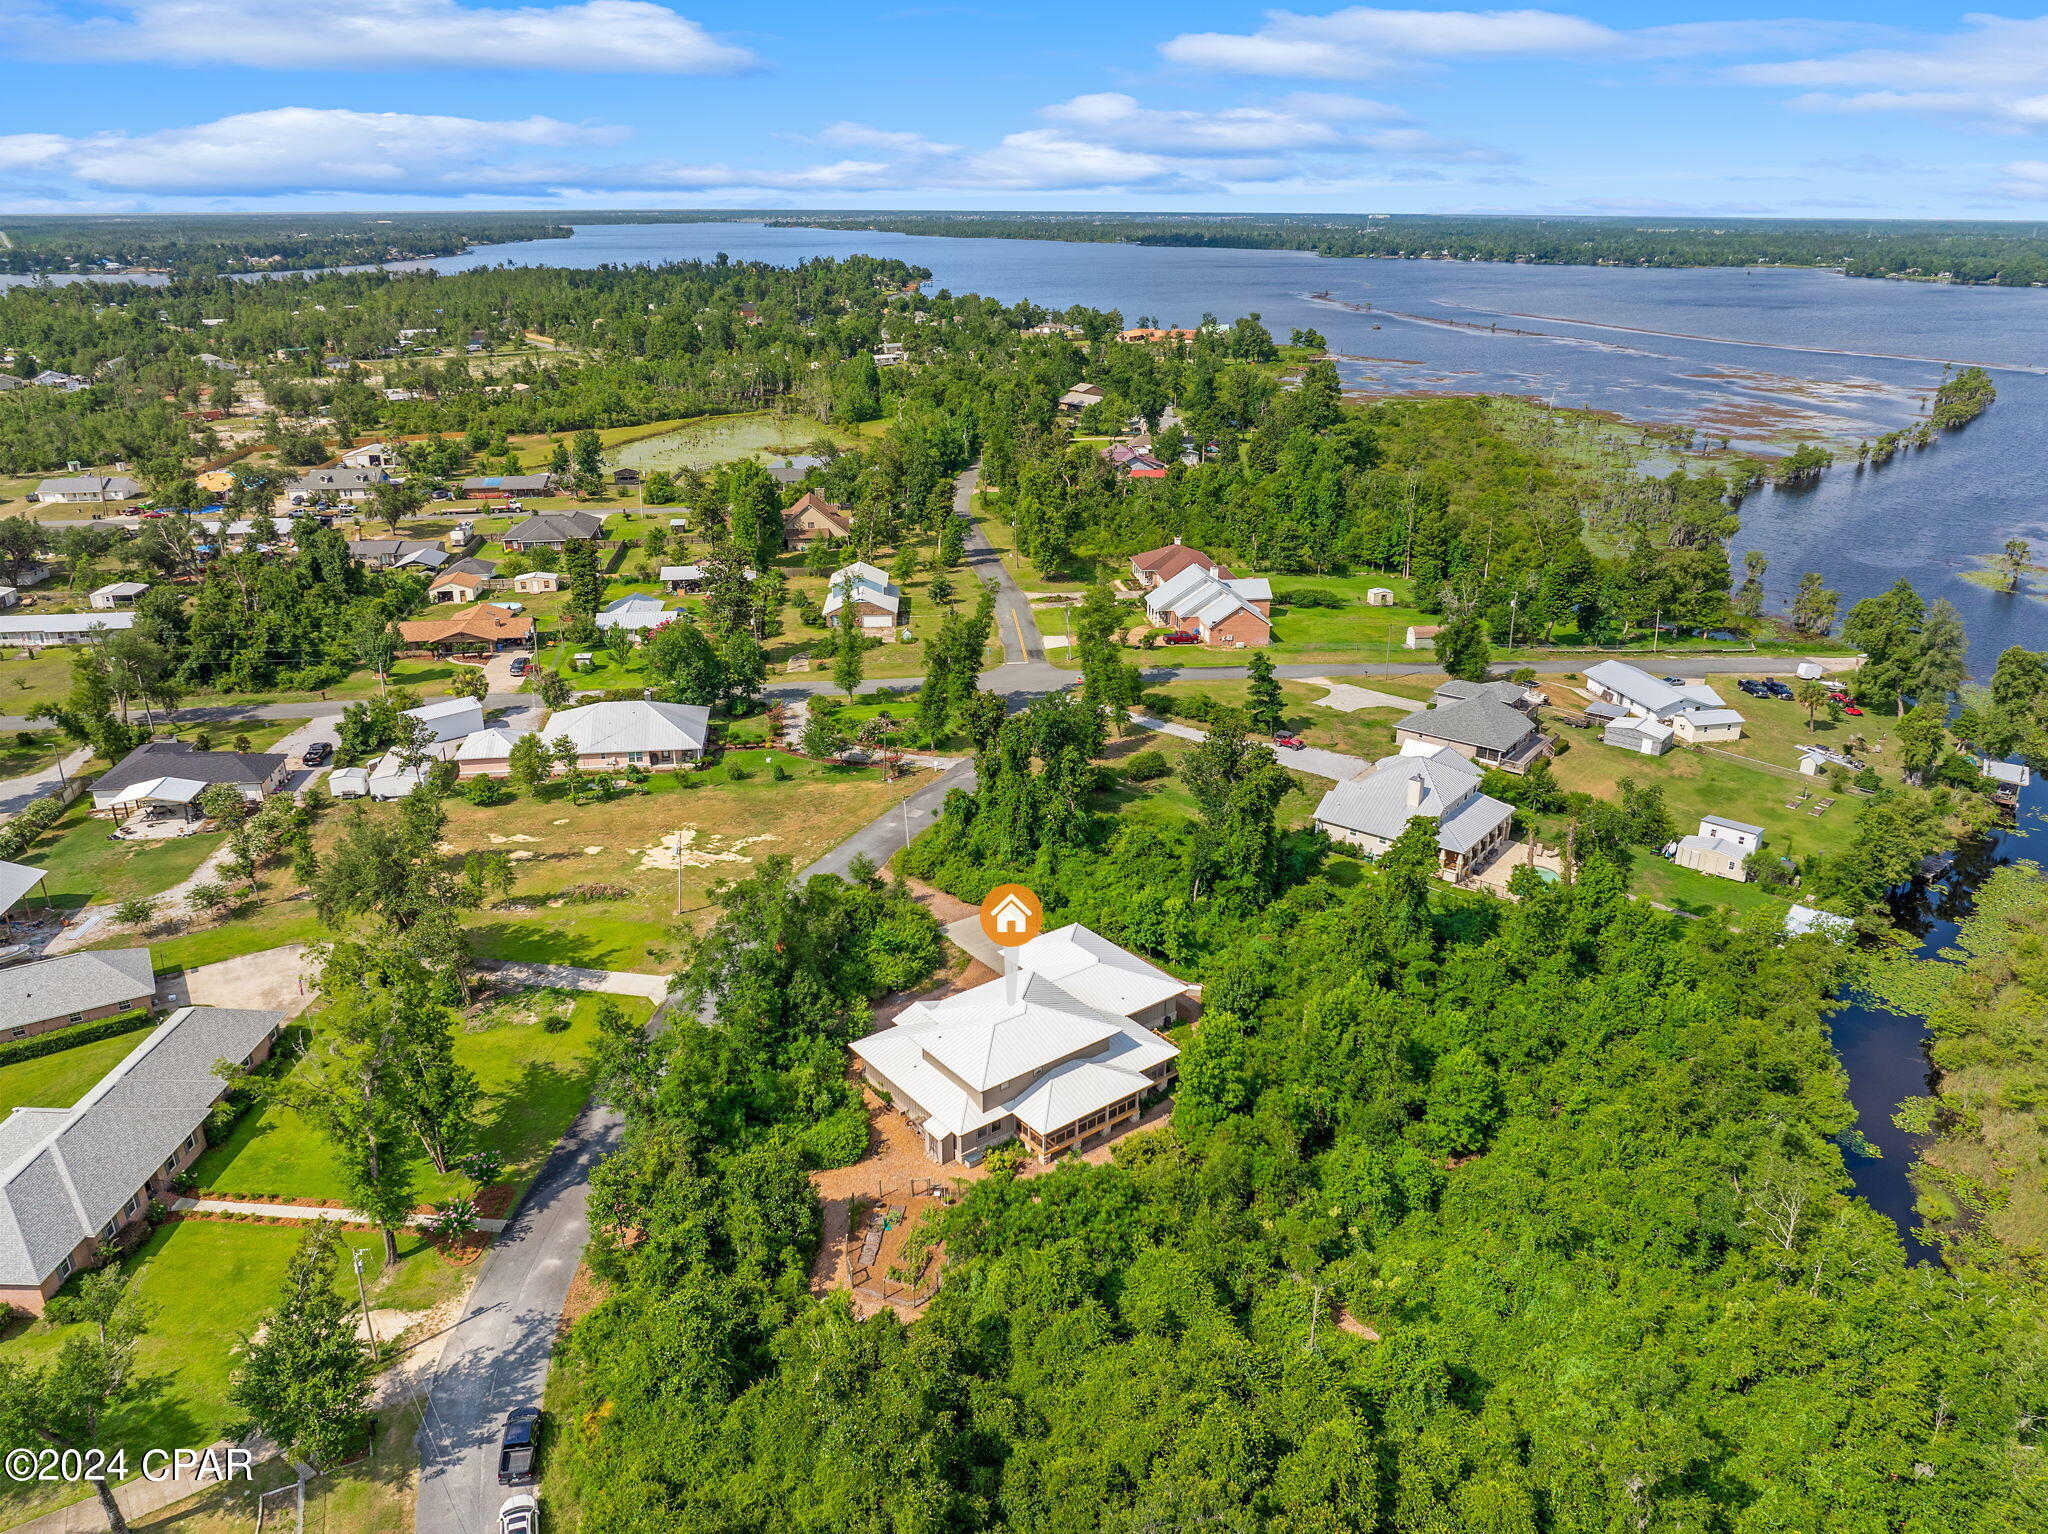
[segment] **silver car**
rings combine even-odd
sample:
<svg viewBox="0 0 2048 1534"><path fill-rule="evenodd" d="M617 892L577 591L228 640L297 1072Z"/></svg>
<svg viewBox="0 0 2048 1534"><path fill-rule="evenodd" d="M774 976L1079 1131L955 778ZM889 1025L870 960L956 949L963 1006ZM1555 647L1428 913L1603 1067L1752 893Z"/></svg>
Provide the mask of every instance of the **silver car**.
<svg viewBox="0 0 2048 1534"><path fill-rule="evenodd" d="M508 1498L502 1505L499 1513L498 1534L540 1534L540 1515L536 1498L530 1494L522 1493Z"/></svg>

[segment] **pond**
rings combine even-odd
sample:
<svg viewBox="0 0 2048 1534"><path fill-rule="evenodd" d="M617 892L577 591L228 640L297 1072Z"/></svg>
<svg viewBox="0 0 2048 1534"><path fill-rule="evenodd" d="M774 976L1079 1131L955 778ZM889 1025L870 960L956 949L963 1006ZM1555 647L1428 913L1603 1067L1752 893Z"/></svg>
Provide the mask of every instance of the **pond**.
<svg viewBox="0 0 2048 1534"><path fill-rule="evenodd" d="M670 431L620 444L610 454L615 466L647 471L699 468L749 455L766 461L807 451L812 444L827 438L848 447L858 440L857 435L809 417L762 412L748 415L711 417L691 422Z"/></svg>

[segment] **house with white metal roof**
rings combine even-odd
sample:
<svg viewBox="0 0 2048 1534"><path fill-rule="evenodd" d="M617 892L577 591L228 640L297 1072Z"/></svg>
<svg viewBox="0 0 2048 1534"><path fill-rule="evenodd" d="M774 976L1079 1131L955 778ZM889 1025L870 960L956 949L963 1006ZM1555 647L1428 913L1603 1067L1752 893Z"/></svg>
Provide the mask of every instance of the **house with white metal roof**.
<svg viewBox="0 0 2048 1534"><path fill-rule="evenodd" d="M46 869L10 862L0 861L0 921L9 922L22 919L15 915L16 909L46 878Z"/></svg>
<svg viewBox="0 0 2048 1534"><path fill-rule="evenodd" d="M55 613L0 617L0 648L41 648L84 643L96 643L107 633L130 629L138 616L132 611Z"/></svg>
<svg viewBox="0 0 2048 1534"><path fill-rule="evenodd" d="M0 1039L21 1038L152 1006L156 983L150 951L145 947L72 953L19 966L0 974Z"/></svg>
<svg viewBox="0 0 2048 1534"><path fill-rule="evenodd" d="M89 596L89 604L94 610L111 611L124 606L131 606L151 588L148 583L129 581L111 583L96 589Z"/></svg>
<svg viewBox="0 0 2048 1534"><path fill-rule="evenodd" d="M1418 744L1381 760L1359 777L1339 782L1318 802L1314 823L1334 839L1376 857L1385 852L1416 817L1435 821L1440 875L1456 882L1491 861L1510 840L1513 807L1478 791L1483 771L1470 760L1448 747L1429 748Z"/></svg>
<svg viewBox="0 0 2048 1534"><path fill-rule="evenodd" d="M1679 838L1670 850L1675 864L1703 873L1742 882L1748 880L1747 857L1761 847L1765 834L1763 828L1715 815L1702 816L1697 834Z"/></svg>
<svg viewBox="0 0 2048 1534"><path fill-rule="evenodd" d="M1603 744L1652 756L1659 756L1672 749L1675 741L1675 731L1672 725L1644 713L1627 713L1609 722L1601 734ZM1620 707L1612 704L1597 703L1589 706L1589 711Z"/></svg>
<svg viewBox="0 0 2048 1534"><path fill-rule="evenodd" d="M863 629L889 629L899 624L902 608L902 594L881 569L865 562L857 561L833 572L829 580L828 591L820 609L828 625L836 627L844 610L850 605Z"/></svg>
<svg viewBox="0 0 2048 1534"><path fill-rule="evenodd" d="M1172 1090L1179 1049L1144 1024L1109 1007L1090 1006L1047 975L1020 967L1011 975L941 999L912 1003L892 1026L852 1044L865 1076L907 1117L933 1161L975 1163L990 1146L1015 1137L1042 1161L1104 1141L1136 1120L1148 1095ZM1068 939L1046 951L1045 961L1062 966L1087 949Z"/></svg>
<svg viewBox="0 0 2048 1534"><path fill-rule="evenodd" d="M567 737L575 748L579 765L588 770L617 770L630 765L661 766L700 760L709 738L709 711L705 707L644 700L597 702L554 713L540 733L548 743Z"/></svg>
<svg viewBox="0 0 2048 1534"><path fill-rule="evenodd" d="M223 1060L246 1068L267 1058L285 1014L185 1006L152 1030L139 1046L70 1109L19 1107L0 1124L0 1301L40 1315L48 1299L74 1271L93 1264L101 1247L147 1218L150 1202L168 1197L171 1181L205 1150L205 1119L229 1085L214 1069Z"/></svg>
<svg viewBox="0 0 2048 1534"><path fill-rule="evenodd" d="M1725 701L1713 688L1698 682L1668 683L1624 662L1606 659L1587 668L1584 674L1586 690L1596 697L1667 722L1673 715L1692 710L1726 708Z"/></svg>
<svg viewBox="0 0 2048 1534"><path fill-rule="evenodd" d="M481 701L468 697L450 697L404 711L404 717L420 721L430 729L433 743L460 739L485 728L485 718Z"/></svg>
<svg viewBox="0 0 2048 1534"><path fill-rule="evenodd" d="M1271 585L1264 577L1231 577L1218 567L1191 561L1150 588L1144 598L1148 618L1158 626L1196 635L1205 646L1225 648L1261 647L1271 642Z"/></svg>
<svg viewBox="0 0 2048 1534"><path fill-rule="evenodd" d="M1668 722L1676 738L1687 745L1733 741L1741 739L1745 717L1736 710L1724 708L1699 708L1674 713L1669 716Z"/></svg>
<svg viewBox="0 0 2048 1534"><path fill-rule="evenodd" d="M599 630L622 629L634 635L641 635L671 620L677 615L665 606L661 598L646 594L629 594L612 600L599 609L594 620Z"/></svg>
<svg viewBox="0 0 2048 1534"><path fill-rule="evenodd" d="M1157 1029L1172 1023L1189 992L1187 983L1076 922L1038 936L1014 950L1014 962L1021 971L1048 979L1082 1004Z"/></svg>

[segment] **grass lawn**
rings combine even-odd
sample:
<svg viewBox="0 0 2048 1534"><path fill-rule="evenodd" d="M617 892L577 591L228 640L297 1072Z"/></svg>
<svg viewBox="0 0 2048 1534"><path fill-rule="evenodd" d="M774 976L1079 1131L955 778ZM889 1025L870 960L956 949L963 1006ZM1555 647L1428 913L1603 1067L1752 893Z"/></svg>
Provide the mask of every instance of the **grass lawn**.
<svg viewBox="0 0 2048 1534"><path fill-rule="evenodd" d="M20 862L48 870L42 889L54 907L73 910L95 902L111 902L159 894L189 877L210 852L223 843L224 833L211 833L151 841L109 841L112 822L90 817L90 795L80 798Z"/></svg>
<svg viewBox="0 0 2048 1534"><path fill-rule="evenodd" d="M24 776L44 770L73 748L55 730L28 730L0 737L0 780ZM0 708L9 708L13 706L7 698L0 696ZM94 764L88 764L87 771L98 770Z"/></svg>
<svg viewBox="0 0 2048 1534"><path fill-rule="evenodd" d="M333 935L319 923L307 901L277 900L247 907L220 923L166 938L145 937L151 950L158 975L193 968L289 944L322 940ZM92 947L130 947L138 940L131 934L88 945Z"/></svg>
<svg viewBox="0 0 2048 1534"><path fill-rule="evenodd" d="M148 1036L148 1029L139 1030L23 1061L0 1065L0 1119L18 1107L69 1108Z"/></svg>
<svg viewBox="0 0 2048 1534"><path fill-rule="evenodd" d="M506 1181L525 1186L588 1098L591 1080L584 1061L595 1036L596 995L533 991L491 1007L456 1033L456 1058L477 1074L482 1088L479 1116L482 1143L504 1158ZM218 1195L269 1195L343 1203L348 1195L327 1142L292 1109L264 1106L246 1115L225 1142L208 1150L194 1166L198 1185ZM424 1204L466 1192L470 1183L457 1173L444 1176L420 1161L417 1201ZM557 1013L571 1017L571 1028L559 1033L544 1032L538 1020ZM614 997L630 1016L645 1018L652 1009L643 999Z"/></svg>
<svg viewBox="0 0 2048 1534"><path fill-rule="evenodd" d="M290 1226L187 1220L161 1226L128 1262L139 1271L135 1290L159 1308L137 1351L140 1373L162 1377L162 1390L120 1415L109 1438L125 1446L138 1471L141 1452L151 1448L202 1447L214 1441L236 1415L226 1392L240 1342L276 1304L283 1274L302 1233ZM53 1359L65 1341L83 1330L37 1321L0 1341L0 1361L42 1364ZM51 1507L78 1500L78 1488L58 1488L44 1500L0 1492L0 1518L11 1524ZM444 1260L418 1237L402 1236L400 1275L412 1280L407 1270L422 1264L450 1272ZM386 1276L371 1301L378 1306L391 1279ZM180 1522L161 1522L142 1526L185 1529ZM373 1238L354 1234L355 1244L368 1244ZM354 1531L364 1525L336 1524Z"/></svg>
<svg viewBox="0 0 2048 1534"><path fill-rule="evenodd" d="M72 675L68 648L59 646L31 652L10 651L0 661L0 711L23 716L45 702L56 702L68 691Z"/></svg>
<svg viewBox="0 0 2048 1534"><path fill-rule="evenodd" d="M559 797L482 809L450 799L444 842L458 855L473 850L510 852L516 873L512 909L501 903L471 916L472 948L482 956L635 971L662 971L679 896L685 919L700 915L712 884L743 875L763 855L786 854L800 867L856 831L924 780L922 773L893 786L877 770L818 764L782 752L729 752L723 766L683 776L687 790L667 771L609 802L574 805ZM575 899L573 891L593 884L626 891L621 899ZM663 838L684 837L680 876ZM764 764L771 756L792 775L788 781L773 780ZM737 763L754 776L734 783L726 774Z"/></svg>

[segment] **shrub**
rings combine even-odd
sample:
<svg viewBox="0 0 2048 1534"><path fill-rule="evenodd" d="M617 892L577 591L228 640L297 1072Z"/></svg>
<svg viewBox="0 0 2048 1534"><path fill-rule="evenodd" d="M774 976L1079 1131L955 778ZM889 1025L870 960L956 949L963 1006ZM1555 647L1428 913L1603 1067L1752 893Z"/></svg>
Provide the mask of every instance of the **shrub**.
<svg viewBox="0 0 2048 1534"><path fill-rule="evenodd" d="M1017 1139L1011 1138L989 1147L983 1154L982 1164L994 1176L1018 1171L1028 1164L1032 1153Z"/></svg>
<svg viewBox="0 0 2048 1534"><path fill-rule="evenodd" d="M567 1031L571 1026L571 1020L566 1015L554 1014L542 1019L541 1026L543 1032L550 1034L559 1034Z"/></svg>
<svg viewBox="0 0 2048 1534"><path fill-rule="evenodd" d="M870 1126L864 1109L857 1103L838 1110L804 1130L798 1138L798 1149L805 1168L812 1170L823 1170L846 1166L860 1159L869 1148Z"/></svg>
<svg viewBox="0 0 2048 1534"><path fill-rule="evenodd" d="M1874 792L1882 788L1882 780L1874 768L1866 766L1857 773L1853 781L1855 787L1866 792Z"/></svg>
<svg viewBox="0 0 2048 1534"><path fill-rule="evenodd" d="M498 1181L503 1171L503 1160L493 1151L486 1149L479 1149L457 1159L455 1164L462 1173L480 1187L490 1185Z"/></svg>
<svg viewBox="0 0 2048 1534"><path fill-rule="evenodd" d="M1322 588L1302 588L1276 598L1278 605L1289 607L1300 607L1330 609L1340 609L1348 605L1347 600L1339 594Z"/></svg>
<svg viewBox="0 0 2048 1534"><path fill-rule="evenodd" d="M152 1026L155 1014L144 1008L100 1020L72 1026L0 1045L0 1066L54 1054L78 1046L96 1042Z"/></svg>
<svg viewBox="0 0 2048 1534"><path fill-rule="evenodd" d="M505 803L513 797L511 790L501 781L489 776L480 776L470 780L463 788L463 797L473 806L489 808Z"/></svg>
<svg viewBox="0 0 2048 1534"><path fill-rule="evenodd" d="M770 778L774 781L790 781L791 775L787 769L779 760L771 764L770 771Z"/></svg>
<svg viewBox="0 0 2048 1534"><path fill-rule="evenodd" d="M1172 769L1163 753L1157 750L1145 750L1134 754L1126 763L1123 770L1125 777L1134 782L1148 782L1170 775Z"/></svg>
<svg viewBox="0 0 2048 1534"><path fill-rule="evenodd" d="M474 1202L465 1198L450 1200L433 1205L433 1215L428 1227L433 1233L446 1239L456 1239L469 1234L476 1229L478 1217Z"/></svg>
<svg viewBox="0 0 2048 1534"><path fill-rule="evenodd" d="M749 780L753 775L751 771L737 763L732 763L726 769L727 780L731 782L740 782Z"/></svg>

